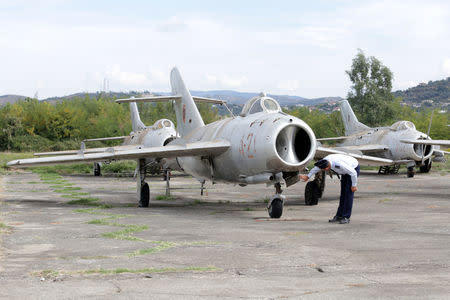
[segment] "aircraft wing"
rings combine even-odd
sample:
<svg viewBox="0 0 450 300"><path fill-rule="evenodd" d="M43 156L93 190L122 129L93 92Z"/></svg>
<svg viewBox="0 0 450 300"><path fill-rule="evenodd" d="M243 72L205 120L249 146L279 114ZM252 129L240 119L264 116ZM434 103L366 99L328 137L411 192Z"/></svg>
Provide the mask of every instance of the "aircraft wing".
<svg viewBox="0 0 450 300"><path fill-rule="evenodd" d="M401 140L402 143L413 144L434 145L445 146L450 147L450 140Z"/></svg>
<svg viewBox="0 0 450 300"><path fill-rule="evenodd" d="M390 159L376 157L359 154L344 151L331 148L322 147L318 147L316 151L315 159L321 159L330 154L343 154L351 156L357 159L361 165L374 166L383 166L392 165L396 163L401 163Z"/></svg>
<svg viewBox="0 0 450 300"><path fill-rule="evenodd" d="M352 152L359 151L364 153L365 152L384 152L390 149L387 145L375 144L364 144L366 145L362 145L346 146L334 147L334 149L339 150L346 152Z"/></svg>
<svg viewBox="0 0 450 300"><path fill-rule="evenodd" d="M218 155L229 149L230 145L229 141L218 140L217 141L188 143L180 145L170 145L158 147L136 148L129 150L116 150L116 148L109 148L104 152L83 154L55 156L35 158L14 160L7 163L7 167L15 166L26 167L40 165L49 165L65 163L76 163L102 161L130 159L151 158L164 158L188 156Z"/></svg>
<svg viewBox="0 0 450 300"><path fill-rule="evenodd" d="M119 146L108 147L92 148L83 149L71 150L60 151L48 152L42 152L34 153L34 156L44 156L57 155L55 156L64 155L87 154L96 153L101 153L107 151L119 151L137 149L143 148L143 145L123 145Z"/></svg>

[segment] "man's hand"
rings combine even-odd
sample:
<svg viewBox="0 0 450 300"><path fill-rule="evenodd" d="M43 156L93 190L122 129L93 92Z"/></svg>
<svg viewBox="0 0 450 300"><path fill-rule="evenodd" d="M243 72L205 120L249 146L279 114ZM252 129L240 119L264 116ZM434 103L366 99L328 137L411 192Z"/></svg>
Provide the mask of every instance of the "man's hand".
<svg viewBox="0 0 450 300"><path fill-rule="evenodd" d="M306 175L299 175L299 178L303 181L305 182L309 180L309 177Z"/></svg>
<svg viewBox="0 0 450 300"><path fill-rule="evenodd" d="M352 192L356 192L358 190L356 186L352 186L351 189Z"/></svg>

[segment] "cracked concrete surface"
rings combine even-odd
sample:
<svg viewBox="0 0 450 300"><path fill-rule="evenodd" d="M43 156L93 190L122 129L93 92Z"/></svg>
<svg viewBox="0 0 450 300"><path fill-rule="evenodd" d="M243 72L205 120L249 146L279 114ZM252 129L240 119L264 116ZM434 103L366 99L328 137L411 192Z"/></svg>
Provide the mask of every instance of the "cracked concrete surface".
<svg viewBox="0 0 450 300"><path fill-rule="evenodd" d="M0 220L12 229L0 235L3 257L0 249L0 298L9 299L137 298L156 299L339 299L376 299L385 298L408 299L446 299L450 293L450 250L450 175L430 174L407 178L404 174L380 176L365 171L360 178L359 190L356 194L351 223L347 225L330 224L326 220L334 215L338 202L339 181L327 178L326 191L318 206L303 206L304 184L300 183L284 190L287 200L282 218L278 220L268 219L264 199L273 193L273 188L260 185L243 187L220 184L209 186L207 196L200 196L199 183L188 177L177 177L172 180L174 200L155 200L156 196L164 194L165 183L158 178L150 181L152 199L150 208L136 208L133 179L83 176L63 176L68 183L111 208L67 204L72 199L63 197L35 174L24 172L7 174L2 178L3 190L0 194ZM143 228L110 238L104 234L127 229ZM110 217L108 222L90 221Z"/></svg>

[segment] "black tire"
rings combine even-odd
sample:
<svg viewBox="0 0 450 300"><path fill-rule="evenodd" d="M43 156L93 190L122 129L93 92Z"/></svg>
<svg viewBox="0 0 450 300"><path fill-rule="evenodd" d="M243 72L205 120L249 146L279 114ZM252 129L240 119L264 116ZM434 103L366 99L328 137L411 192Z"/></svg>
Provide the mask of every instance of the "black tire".
<svg viewBox="0 0 450 300"><path fill-rule="evenodd" d="M269 216L272 218L280 218L282 214L283 210L283 203L281 199L274 199L268 209Z"/></svg>
<svg viewBox="0 0 450 300"><path fill-rule="evenodd" d="M415 172L414 167L408 167L407 170L407 177L409 178L413 178L415 174Z"/></svg>
<svg viewBox="0 0 450 300"><path fill-rule="evenodd" d="M429 172L431 169L432 161L431 163L429 159L427 159L424 163L424 165L422 166L420 166L420 172L423 173L429 173Z"/></svg>
<svg viewBox="0 0 450 300"><path fill-rule="evenodd" d="M150 195L150 191L148 183L145 182L142 186L141 189L140 199L139 203L139 207L148 207L149 205Z"/></svg>
<svg viewBox="0 0 450 300"><path fill-rule="evenodd" d="M101 176L101 165L98 163L94 163L94 176Z"/></svg>
<svg viewBox="0 0 450 300"><path fill-rule="evenodd" d="M321 194L319 186L313 181L311 181L307 183L305 187L305 204L309 206L316 205L318 204L318 199L320 198Z"/></svg>

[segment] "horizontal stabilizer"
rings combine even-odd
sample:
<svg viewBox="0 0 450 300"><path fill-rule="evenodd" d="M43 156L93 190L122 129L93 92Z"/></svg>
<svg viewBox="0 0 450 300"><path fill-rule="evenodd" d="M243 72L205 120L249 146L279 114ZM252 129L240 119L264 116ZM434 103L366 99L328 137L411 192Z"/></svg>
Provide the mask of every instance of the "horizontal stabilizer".
<svg viewBox="0 0 450 300"><path fill-rule="evenodd" d="M114 150L114 148L109 148L106 152L98 153L71 155L55 156L15 160L7 163L8 167L14 166L23 167L52 164L75 163L102 161L120 160L127 159L154 158L166 158L188 156L195 156L218 155L226 151L230 146L230 142L222 140L216 140L218 141L188 143L183 145L170 145L158 147L150 147L138 149L126 150Z"/></svg>
<svg viewBox="0 0 450 300"><path fill-rule="evenodd" d="M450 147L450 140L408 140L404 139L406 140L401 140L402 143L411 144L415 144L430 145L434 145L445 146Z"/></svg>
<svg viewBox="0 0 450 300"><path fill-rule="evenodd" d="M182 99L181 95L173 95L171 96L159 96L143 97L133 98L135 97L130 98L118 99L116 101L117 103L138 102L164 102L173 100L177 101ZM217 99L192 96L194 97L192 97L195 102L207 103L218 104L222 105L222 104L226 103L226 101Z"/></svg>

